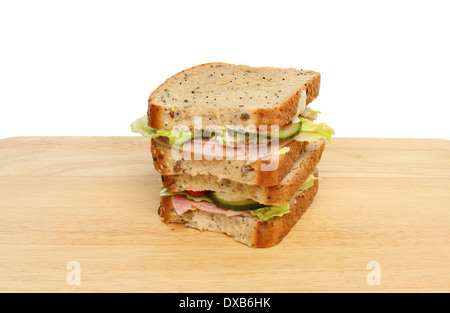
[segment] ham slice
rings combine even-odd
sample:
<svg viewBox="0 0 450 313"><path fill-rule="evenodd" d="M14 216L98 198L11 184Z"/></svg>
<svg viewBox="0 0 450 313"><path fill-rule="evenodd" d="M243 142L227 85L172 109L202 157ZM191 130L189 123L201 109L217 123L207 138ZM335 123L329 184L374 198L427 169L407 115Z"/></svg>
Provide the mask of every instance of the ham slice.
<svg viewBox="0 0 450 313"><path fill-rule="evenodd" d="M186 212L193 208L212 213L220 214L224 214L227 216L240 216L249 217L254 216L250 212L246 211L237 211L225 209L220 207L213 203L207 202L206 201L196 202L187 198L186 196L182 195L172 195L172 203L174 208L178 215L181 215Z"/></svg>
<svg viewBox="0 0 450 313"><path fill-rule="evenodd" d="M195 138L183 144L181 151L201 155L208 160L214 160L232 159L236 158L253 162L262 159L270 158L271 154L289 144L293 140L285 140L277 142L276 141L267 143L239 145L235 147L224 146L216 140L211 140L208 138Z"/></svg>
<svg viewBox="0 0 450 313"><path fill-rule="evenodd" d="M210 140L207 138L195 138L190 141L183 144L182 151L188 152L196 154L201 155L208 159L220 159L244 157L246 156L246 150L244 146L236 147L230 147L221 145L217 140Z"/></svg>

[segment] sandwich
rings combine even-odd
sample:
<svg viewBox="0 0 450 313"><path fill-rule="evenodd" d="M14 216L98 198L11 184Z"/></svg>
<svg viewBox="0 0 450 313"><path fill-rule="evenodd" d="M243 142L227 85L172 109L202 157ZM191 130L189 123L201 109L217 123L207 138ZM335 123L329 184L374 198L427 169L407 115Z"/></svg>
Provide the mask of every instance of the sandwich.
<svg viewBox="0 0 450 313"><path fill-rule="evenodd" d="M149 97L147 114L131 124L131 130L151 139L151 153L155 169L161 176L160 206L157 211L164 223L183 223L188 227L222 233L231 237L236 241L256 248L276 246L289 232L313 201L318 189L318 166L327 141L331 143L334 130L325 124L315 122L319 113L308 106L319 94L320 84L320 73L312 71L266 67L255 67L222 63L209 63L193 67L176 74L165 81Z"/></svg>

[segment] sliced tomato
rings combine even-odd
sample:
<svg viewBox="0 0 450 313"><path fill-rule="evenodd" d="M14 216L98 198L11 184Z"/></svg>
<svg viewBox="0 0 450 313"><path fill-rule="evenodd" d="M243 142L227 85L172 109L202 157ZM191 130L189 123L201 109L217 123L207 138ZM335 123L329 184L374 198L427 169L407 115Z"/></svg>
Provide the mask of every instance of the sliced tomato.
<svg viewBox="0 0 450 313"><path fill-rule="evenodd" d="M202 196L204 196L208 194L208 191L198 191L188 190L188 193L193 196L197 197Z"/></svg>

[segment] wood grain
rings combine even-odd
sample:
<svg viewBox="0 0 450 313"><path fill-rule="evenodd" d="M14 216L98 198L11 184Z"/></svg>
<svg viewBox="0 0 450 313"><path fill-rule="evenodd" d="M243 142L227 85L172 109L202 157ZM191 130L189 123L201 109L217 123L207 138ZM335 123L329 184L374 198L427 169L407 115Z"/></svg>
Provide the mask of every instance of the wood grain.
<svg viewBox="0 0 450 313"><path fill-rule="evenodd" d="M184 292L333 292L337 291L376 292L450 292L450 141L435 139L353 139L339 138L327 146L319 166L321 177L319 192L313 204L298 223L278 246L267 249L251 249L223 235L189 229L181 225L164 225L156 213L159 201L159 176L153 169L148 140L138 137L20 137L0 140L0 291L87 292L113 291ZM69 261L78 261L81 267L81 286L69 286L65 278L69 272L66 266ZM366 266L371 261L379 262L381 269L381 285L369 287L366 278L370 271Z"/></svg>

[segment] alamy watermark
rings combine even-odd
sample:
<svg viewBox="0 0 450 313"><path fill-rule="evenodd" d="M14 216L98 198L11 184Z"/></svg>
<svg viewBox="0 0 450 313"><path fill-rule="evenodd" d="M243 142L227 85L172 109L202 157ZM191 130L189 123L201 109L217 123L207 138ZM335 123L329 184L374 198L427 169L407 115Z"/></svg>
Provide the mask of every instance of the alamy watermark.
<svg viewBox="0 0 450 313"><path fill-rule="evenodd" d="M75 261L71 261L67 263L66 268L66 269L71 271L67 274L66 279L67 284L72 286L74 285L78 286L81 285L81 267L79 262Z"/></svg>
<svg viewBox="0 0 450 313"><path fill-rule="evenodd" d="M370 261L366 266L367 270L372 270L367 274L366 278L367 284L370 286L377 286L381 285L381 267L379 262L374 261Z"/></svg>

